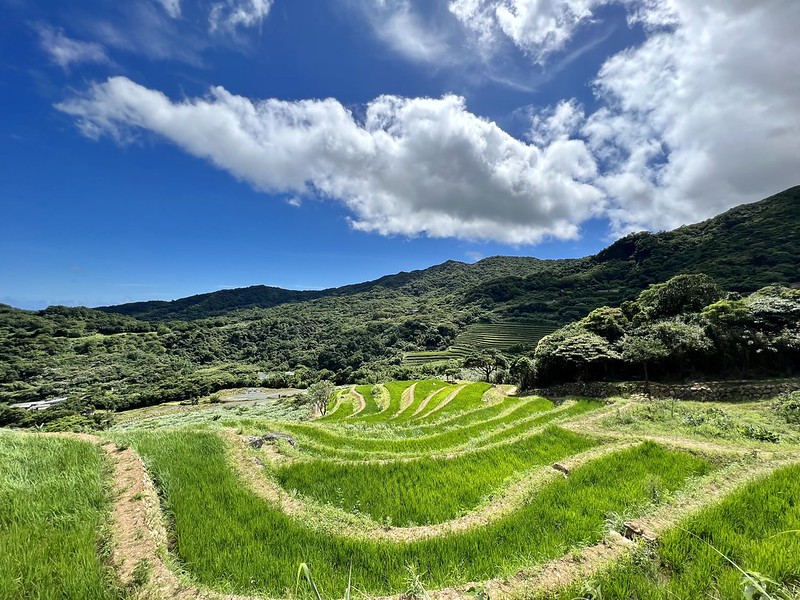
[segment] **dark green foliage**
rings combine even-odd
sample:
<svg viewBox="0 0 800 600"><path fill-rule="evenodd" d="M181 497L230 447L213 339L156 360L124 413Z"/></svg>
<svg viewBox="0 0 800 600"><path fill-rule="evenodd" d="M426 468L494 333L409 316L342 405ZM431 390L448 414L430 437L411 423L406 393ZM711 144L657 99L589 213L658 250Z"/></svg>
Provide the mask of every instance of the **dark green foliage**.
<svg viewBox="0 0 800 600"><path fill-rule="evenodd" d="M678 276L665 283L652 286L641 293L635 302L626 302L622 309L604 308L593 311L590 315L543 338L535 352L537 383L543 385L579 380L642 378L648 383L651 375L664 379L680 379L697 376L714 377L775 375L786 376L800 372L800 290L777 286L768 286L743 298L731 297L719 300L721 293L708 277L699 276Z"/></svg>

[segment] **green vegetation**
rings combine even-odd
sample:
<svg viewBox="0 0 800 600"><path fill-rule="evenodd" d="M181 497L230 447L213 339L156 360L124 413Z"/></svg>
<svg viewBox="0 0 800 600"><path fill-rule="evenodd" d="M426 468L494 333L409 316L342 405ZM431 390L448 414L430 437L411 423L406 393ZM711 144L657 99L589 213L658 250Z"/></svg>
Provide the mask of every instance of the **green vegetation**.
<svg viewBox="0 0 800 600"><path fill-rule="evenodd" d="M602 424L613 430L660 434L678 434L729 441L739 444L758 445L764 443L771 444L800 444L800 433L787 406L792 406L792 398L800 398L800 392L769 402L737 404L711 402L696 402L665 400L655 400L635 405L605 418Z"/></svg>
<svg viewBox="0 0 800 600"><path fill-rule="evenodd" d="M795 232L800 226L800 188L793 188L764 201L736 208L709 221L660 234L639 233L623 238L595 256L578 259L546 261L522 257L491 257L470 265L452 261L420 271L389 276L371 282L318 292L297 292L260 287L218 292L172 302L140 303L102 309L51 307L42 311L24 311L0 305L0 425L31 426L52 423L64 417L90 415L83 420L60 423L53 428L107 428L108 418L92 419L92 409L118 410L202 397L221 389L252 386L303 387L327 378L337 384L372 384L393 379L454 376L450 363L420 364L415 355L452 349L438 358L462 360L468 356L462 340L523 351L539 333L523 324L555 328L585 316L600 305L619 305L651 285L681 273L706 273L726 289L745 294L772 284L797 284L796 256L800 255L800 241ZM716 373L759 372L762 368L787 369L782 349L793 347L779 332L761 329L761 314L775 314L785 299L780 292L747 298L725 297L718 306L708 305L699 324L678 315L659 335L678 334L702 343L703 338L690 333L710 323L717 359L683 363ZM6 407L11 403L38 400L67 395L69 404L32 414ZM602 340L590 336L574 342L577 351L614 358ZM667 372L664 364L653 364L654 377ZM639 378L647 362L630 369ZM592 363L587 367L592 377L607 375L596 373ZM747 335L737 331L752 331L753 353Z"/></svg>
<svg viewBox="0 0 800 600"><path fill-rule="evenodd" d="M570 324L541 340L534 355L537 384L550 384L577 380L620 379L644 379L647 385L651 377L666 379L721 376L788 375L800 372L800 290L777 286L763 288L745 297L725 293L706 275L679 275L664 283L654 285L643 291L635 302L626 302L619 308L603 307L595 310L581 320Z"/></svg>
<svg viewBox="0 0 800 600"><path fill-rule="evenodd" d="M766 590L772 598L795 598L800 580L800 497L800 466L796 465L776 471L771 475L748 484L716 505L707 509L659 538L657 547L641 546L631 557L594 580L594 587L599 588L604 599L729 598L742 598L745 585L753 580L765 582ZM570 600L580 595L577 587L565 590L557 597L562 600ZM743 574L739 569L751 573L750 580L743 582ZM767 598L757 594L752 598ZM787 589L795 592L789 596Z"/></svg>
<svg viewBox="0 0 800 600"><path fill-rule="evenodd" d="M687 477L705 474L710 467L702 460L685 453L671 452L649 443L596 460L574 471L569 479L556 481L531 497L528 503L518 511L487 526L452 535L408 543L394 543L352 539L319 533L289 518L242 487L229 466L223 441L210 433L164 432L133 435L129 438L148 463L174 521L177 553L181 561L201 583L223 589L279 595L292 586L298 563L305 562L311 567L322 590L344 590L351 560L354 588L370 593L390 593L404 589L408 564L416 566L431 588L510 573L524 565L552 558L574 544L594 542L602 536L604 516L612 512L643 512L652 498L654 486L667 493L680 487Z"/></svg>
<svg viewBox="0 0 800 600"><path fill-rule="evenodd" d="M436 523L451 519L474 509L483 500L503 487L508 478L521 471L544 465L590 448L595 443L588 439L552 426L543 432L509 444L451 458L421 459L383 464L343 465L321 460L297 463L274 469L275 478L287 490L294 490L317 501L337 506L348 512L368 513L376 521L399 525Z"/></svg>
<svg viewBox="0 0 800 600"><path fill-rule="evenodd" d="M75 599L108 599L122 596L113 589L112 578L101 561L98 546L106 543L99 533L106 518L107 504L103 482L104 465L99 450L88 443L72 439L26 435L0 431L0 598Z"/></svg>

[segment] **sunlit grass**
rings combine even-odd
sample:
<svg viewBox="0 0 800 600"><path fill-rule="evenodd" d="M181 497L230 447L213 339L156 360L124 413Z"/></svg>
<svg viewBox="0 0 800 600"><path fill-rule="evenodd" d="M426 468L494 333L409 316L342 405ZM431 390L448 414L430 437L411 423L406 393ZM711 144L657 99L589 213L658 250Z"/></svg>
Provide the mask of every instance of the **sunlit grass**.
<svg viewBox="0 0 800 600"><path fill-rule="evenodd" d="M420 458L412 461L383 464L344 465L320 460L296 463L276 469L275 477L286 490L295 490L316 500L352 511L364 512L381 522L388 521L398 525L435 523L454 518L476 506L485 497L501 488L505 480L519 471L546 464L590 448L595 442L570 432L552 427L543 432L506 445L447 459Z"/></svg>
<svg viewBox="0 0 800 600"><path fill-rule="evenodd" d="M105 599L118 597L112 586L110 577L99 557L100 531L108 506L104 491L104 463L99 450L86 442L71 439L0 432L0 599Z"/></svg>
<svg viewBox="0 0 800 600"><path fill-rule="evenodd" d="M800 585L800 468L800 464L781 469L769 476L750 483L732 494L717 505L709 508L660 537L656 548L650 551L641 550L597 579L604 599L743 598L742 573L727 560L724 555L745 571L755 571L774 580L785 588ZM568 600L576 597L577 587L564 590L558 597L562 600ZM768 586L773 598L779 598L774 586Z"/></svg>
<svg viewBox="0 0 800 600"><path fill-rule="evenodd" d="M333 593L345 588L349 563L352 559L354 588L370 593L392 593L403 589L408 565L416 565L430 588L507 574L524 565L555 557L574 544L595 542L603 535L603 516L612 511L644 511L655 485L666 491L677 489L688 476L705 473L709 466L702 460L685 453L671 452L650 443L600 459L574 471L569 479L554 482L532 497L522 509L490 525L462 533L410 543L395 543L353 539L316 532L280 512L244 488L232 472L223 441L211 434L180 432L134 435L133 442L146 459L164 495L168 511L173 517L178 557L188 569L202 583L224 589L280 595L293 585L293 578L301 561L309 564L323 590Z"/></svg>

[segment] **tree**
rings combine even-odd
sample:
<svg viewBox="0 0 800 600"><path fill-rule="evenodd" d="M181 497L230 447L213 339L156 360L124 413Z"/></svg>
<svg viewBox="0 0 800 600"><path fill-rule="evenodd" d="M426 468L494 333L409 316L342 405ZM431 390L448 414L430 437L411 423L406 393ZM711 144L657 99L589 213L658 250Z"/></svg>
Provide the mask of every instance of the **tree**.
<svg viewBox="0 0 800 600"><path fill-rule="evenodd" d="M640 294L637 301L645 318L651 320L675 316L687 312L698 312L710 304L719 300L722 296L722 291L711 278L703 274L682 274L674 277L663 283L655 284L650 286Z"/></svg>
<svg viewBox="0 0 800 600"><path fill-rule="evenodd" d="M520 391L530 389L534 387L534 376L535 374L533 361L529 357L522 356L515 359L510 366L510 374L517 384Z"/></svg>
<svg viewBox="0 0 800 600"><path fill-rule="evenodd" d="M465 368L471 368L479 370L483 375L486 382L490 382L492 376L497 370L508 366L508 360L497 350L492 348L479 351L467 357L464 361Z"/></svg>
<svg viewBox="0 0 800 600"><path fill-rule="evenodd" d="M650 397L650 386L648 370L648 363L668 355L668 350L664 344L659 340L646 333L626 335L622 341L622 356L624 361L643 365L645 381L645 393Z"/></svg>
<svg viewBox="0 0 800 600"><path fill-rule="evenodd" d="M328 380L323 380L309 386L306 392L307 401L320 415L324 416L327 412L327 407L329 400L335 389L334 384Z"/></svg>

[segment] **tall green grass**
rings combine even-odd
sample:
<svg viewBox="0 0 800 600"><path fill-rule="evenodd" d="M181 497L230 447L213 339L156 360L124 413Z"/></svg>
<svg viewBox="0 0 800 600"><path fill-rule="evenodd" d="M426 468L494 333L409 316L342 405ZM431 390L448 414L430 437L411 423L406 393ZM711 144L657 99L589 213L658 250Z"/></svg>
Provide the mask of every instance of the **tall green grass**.
<svg viewBox="0 0 800 600"><path fill-rule="evenodd" d="M563 409L537 414L539 411L516 411L486 423L477 423L467 427L455 428L436 434L415 438L351 438L319 428L310 429L305 425L282 424L281 428L295 434L301 441L305 453L316 457L330 459L351 460L386 459L417 456L434 452L447 452L502 442L558 419L568 419L596 409L603 405L597 402L581 400Z"/></svg>
<svg viewBox="0 0 800 600"><path fill-rule="evenodd" d="M338 407L335 411L327 413L326 415L319 418L318 421L329 423L334 422L339 422L351 416L355 411L355 399L348 389L336 391L333 397L329 403L329 412L338 401Z"/></svg>
<svg viewBox="0 0 800 600"><path fill-rule="evenodd" d="M638 552L597 579L604 599L742 598L742 573L718 553L724 554L743 570L758 572L787 587L800 585L800 499L800 464L776 471L771 475L748 484L716 505L687 520L661 537L656 548L649 553ZM578 588L563 590L559 598L563 600L574 598Z"/></svg>
<svg viewBox="0 0 800 600"><path fill-rule="evenodd" d="M381 407L377 404L372 391L374 386L368 385L360 385L356 387L356 391L364 397L366 405L363 411L357 416L362 418L367 416L377 414L381 411Z"/></svg>
<svg viewBox="0 0 800 600"><path fill-rule="evenodd" d="M477 408L483 405L481 400L485 392L491 388L491 384L480 382L476 382L468 385L461 390L455 398L451 400L448 404L440 408L439 405L429 405L417 418L417 420L428 421L438 421L446 416Z"/></svg>
<svg viewBox="0 0 800 600"><path fill-rule="evenodd" d="M453 535L409 543L394 543L352 539L316 532L280 512L244 488L228 464L224 441L208 433L165 432L144 434L130 438L146 460L164 496L167 509L173 517L177 553L185 567L204 584L229 590L281 595L292 586L298 563L307 562L324 592L332 595L345 588L349 564L352 559L354 588L367 593L394 593L404 588L408 565L416 566L430 588L511 573L524 565L553 558L575 544L596 542L602 535L604 516L611 511L641 511L651 497L654 486L667 491L677 489L688 476L704 473L709 468L703 460L685 453L671 452L650 443L603 458L575 470L569 479L557 481L531 497L522 509L488 526Z"/></svg>
<svg viewBox="0 0 800 600"><path fill-rule="evenodd" d="M106 599L120 597L114 590L111 577L99 558L100 531L108 506L103 483L105 465L97 448L79 440L0 432L0 599Z"/></svg>
<svg viewBox="0 0 800 600"><path fill-rule="evenodd" d="M318 501L338 506L346 510L366 513L381 522L390 522L398 525L438 523L454 518L474 508L482 499L501 488L506 480L517 472L546 464L590 448L596 443L571 432L552 427L543 432L507 445L464 455L451 459L422 459L384 464L344 465L325 461L301 462L277 469L274 473L279 483L287 490L295 490Z"/></svg>
<svg viewBox="0 0 800 600"><path fill-rule="evenodd" d="M415 382L413 381L393 381L383 384L389 394L389 404L386 409L377 413L366 416L358 415L354 421L364 424L382 423L388 421L400 410L401 404L402 393Z"/></svg>
<svg viewBox="0 0 800 600"><path fill-rule="evenodd" d="M443 381L437 380L426 380L417 382L414 392L414 397L412 403L402 412L393 419L393 423L401 423L415 418L414 413L428 396L439 391L431 401L441 394L446 394L448 390L452 390L455 386L449 385Z"/></svg>

